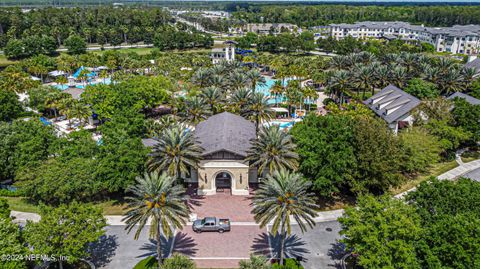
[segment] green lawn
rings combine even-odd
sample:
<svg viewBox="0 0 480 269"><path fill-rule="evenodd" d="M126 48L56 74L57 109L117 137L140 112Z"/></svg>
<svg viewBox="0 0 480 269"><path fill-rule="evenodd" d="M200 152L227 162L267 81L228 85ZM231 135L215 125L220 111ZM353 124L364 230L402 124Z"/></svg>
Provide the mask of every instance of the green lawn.
<svg viewBox="0 0 480 269"><path fill-rule="evenodd" d="M39 207L31 203L23 197L1 197L8 201L11 210L24 212L39 213ZM111 200L103 202L96 203L97 206L101 207L105 215L123 215L126 211L125 207L127 203Z"/></svg>
<svg viewBox="0 0 480 269"><path fill-rule="evenodd" d="M146 55L150 53L155 48L149 48L141 47L139 48L126 48L112 49L100 50L88 51L101 56L103 54L107 51L110 50L116 50L123 53L127 53L134 52L140 55Z"/></svg>
<svg viewBox="0 0 480 269"><path fill-rule="evenodd" d="M428 171L428 172L420 174L408 180L403 184L397 188L393 189L392 188L392 193L395 195L403 192L413 188L418 185L422 182L428 179L432 176L436 177L458 166L458 164L454 159L453 161L445 162L438 163L433 165L432 166Z"/></svg>
<svg viewBox="0 0 480 269"><path fill-rule="evenodd" d="M14 61L7 59L5 55L4 54L0 54L0 68L2 68L8 66L17 62L18 61Z"/></svg>

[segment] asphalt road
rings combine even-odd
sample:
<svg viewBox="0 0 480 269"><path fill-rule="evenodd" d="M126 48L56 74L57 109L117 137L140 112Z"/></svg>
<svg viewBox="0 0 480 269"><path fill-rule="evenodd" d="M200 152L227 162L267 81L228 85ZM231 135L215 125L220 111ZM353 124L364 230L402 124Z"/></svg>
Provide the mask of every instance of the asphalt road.
<svg viewBox="0 0 480 269"><path fill-rule="evenodd" d="M308 230L304 235L298 226L294 225L292 228L292 234L286 241L285 248L286 256L291 257L302 257L305 269L333 268L338 268L339 261L343 254L340 244L338 244L340 226L337 221L331 221L329 222L317 223L313 230ZM154 255L156 250L156 245L154 240L148 239L148 225L141 233L138 240L134 240L135 229L129 235L124 229L125 226L108 226L106 229L107 233L99 242L92 247L93 258L91 259L95 265L99 268L115 269L120 268L133 268L139 261L148 256ZM210 244L211 250L208 245L202 244L201 247L206 249L198 249L201 240L196 239L196 243L191 245L191 249L199 253L193 254L187 252L190 245L186 244L183 250L176 249L175 251L183 253L190 256L206 256L201 254L206 251L207 256L212 256L212 250L215 255L215 244ZM167 240L163 237L162 246L164 257L170 253L172 246L172 240ZM278 236L270 238L274 256L278 250ZM223 236L219 234L212 233L207 236ZM229 256L226 252L220 256ZM237 237L236 241L243 241ZM242 257L248 254L242 253ZM210 238L210 242L215 241ZM257 241L256 245L261 245ZM248 243L252 244L250 239Z"/></svg>
<svg viewBox="0 0 480 269"><path fill-rule="evenodd" d="M129 234L124 230L125 226L106 226L106 236L102 237L100 241L92 247L93 258L91 259L98 268L107 268L111 269L124 268L132 268L141 260L156 253L156 241L148 239L148 231L150 226L145 227L137 240L134 240L134 235L137 230L134 230ZM167 256L170 251L172 240L166 240L162 237L162 247L164 256Z"/></svg>
<svg viewBox="0 0 480 269"><path fill-rule="evenodd" d="M294 258L298 257L302 257L302 263L306 269L335 268L339 268L340 259L344 255L342 246L337 242L340 238L339 232L340 230L340 224L336 221L317 223L313 230L308 230L304 235L298 226L292 226L292 235L288 237L285 243L285 256ZM279 242L278 237L271 239L274 256L278 249L278 244Z"/></svg>

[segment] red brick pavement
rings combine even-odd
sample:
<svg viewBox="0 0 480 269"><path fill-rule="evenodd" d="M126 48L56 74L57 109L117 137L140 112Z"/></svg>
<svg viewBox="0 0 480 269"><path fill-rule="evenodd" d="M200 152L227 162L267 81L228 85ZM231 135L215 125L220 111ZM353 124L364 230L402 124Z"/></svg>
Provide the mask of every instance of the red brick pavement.
<svg viewBox="0 0 480 269"><path fill-rule="evenodd" d="M177 233L173 250L173 252L178 252L191 257L196 263L199 268L238 268L238 264L241 259L248 259L250 253L262 254L267 256L269 255L268 240L266 236L267 231L255 225L235 225L231 227L231 231L222 234L215 232L209 232L197 233L193 232L191 226L185 226L183 230Z"/></svg>
<svg viewBox="0 0 480 269"><path fill-rule="evenodd" d="M253 214L251 214L251 203L252 195L246 196L240 196L232 195L228 192L222 193L217 193L216 195L202 196L195 195L195 189L192 188L188 190L191 197L190 202L191 212L197 214L198 218L208 217L227 218L234 222L254 222Z"/></svg>

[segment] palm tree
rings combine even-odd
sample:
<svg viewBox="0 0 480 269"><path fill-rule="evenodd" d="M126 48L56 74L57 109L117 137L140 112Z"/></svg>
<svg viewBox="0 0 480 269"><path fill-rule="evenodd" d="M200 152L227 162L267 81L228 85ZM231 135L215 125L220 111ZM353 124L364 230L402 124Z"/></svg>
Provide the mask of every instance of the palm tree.
<svg viewBox="0 0 480 269"><path fill-rule="evenodd" d="M88 78L88 77L90 73L88 70L84 69L82 69L79 74L78 77L78 79L82 81L83 83L84 81L84 86L86 86Z"/></svg>
<svg viewBox="0 0 480 269"><path fill-rule="evenodd" d="M64 76L60 76L56 78L55 82L58 84L62 85L62 90L63 88L63 87L67 82L68 84L68 79Z"/></svg>
<svg viewBox="0 0 480 269"><path fill-rule="evenodd" d="M454 92L457 92L462 91L463 87L461 71L458 69L449 69L439 80L439 87L441 90L443 94L450 94Z"/></svg>
<svg viewBox="0 0 480 269"><path fill-rule="evenodd" d="M102 80L105 85L105 79L109 77L109 75L107 71L108 70L101 70L99 76Z"/></svg>
<svg viewBox="0 0 480 269"><path fill-rule="evenodd" d="M281 81L279 80L275 80L271 88L270 89L270 94L274 96L275 98L275 106L279 105L278 104L277 100L279 95L283 94L284 90L284 88Z"/></svg>
<svg viewBox="0 0 480 269"><path fill-rule="evenodd" d="M81 124L87 121L89 117L90 117L92 113L89 107L82 103L82 102L75 100L73 100L70 110L71 110L71 116L78 119L80 123Z"/></svg>
<svg viewBox="0 0 480 269"><path fill-rule="evenodd" d="M337 98L339 98L339 102L341 106L342 105L344 100L344 95L350 88L351 77L349 72L344 70L339 70L341 71L335 71L328 81L329 87L333 89Z"/></svg>
<svg viewBox="0 0 480 269"><path fill-rule="evenodd" d="M147 165L150 171L167 171L168 174L178 179L182 173L188 174L190 168L198 169L198 164L201 159L201 155L203 150L197 143L193 133L181 125L174 125L169 128L164 130L160 135L158 139L158 143L154 146L151 154L151 158L148 162Z"/></svg>
<svg viewBox="0 0 480 269"><path fill-rule="evenodd" d="M257 133L259 130L259 126L261 121L270 120L273 116L273 111L268 103L268 98L262 93L257 92L252 94L250 99L247 105L246 111L241 115L255 122Z"/></svg>
<svg viewBox="0 0 480 269"><path fill-rule="evenodd" d="M407 70L405 67L399 66L397 66L390 70L391 79L393 84L398 87L401 88L403 87L408 79L408 75Z"/></svg>
<svg viewBox="0 0 480 269"><path fill-rule="evenodd" d="M242 114L247 110L247 106L251 98L252 92L247 88L242 88L233 92L232 96L230 98L231 110L238 113Z"/></svg>
<svg viewBox="0 0 480 269"><path fill-rule="evenodd" d="M285 132L277 125L273 125L261 128L259 133L257 139L253 141L246 160L251 161L253 166L257 166L260 174L264 172L268 173L282 169L296 170L298 167L298 154L295 152L296 146L293 142L291 135Z"/></svg>
<svg viewBox="0 0 480 269"><path fill-rule="evenodd" d="M260 86L264 86L266 82L265 77L261 75L261 74L258 70L254 69L246 73L246 75L250 84L252 91L255 92L257 85Z"/></svg>
<svg viewBox="0 0 480 269"><path fill-rule="evenodd" d="M362 98L364 98L366 89L371 89L373 96L374 92L373 80L374 74L373 69L367 66L362 65L357 67L354 74L355 85L357 89L361 89L362 89ZM357 94L358 94L358 90L357 90Z"/></svg>
<svg viewBox="0 0 480 269"><path fill-rule="evenodd" d="M195 96L197 97L192 97L185 100L186 108L185 106L185 111L183 115L186 121L195 125L202 121L212 114L212 112L209 107L209 106L204 98Z"/></svg>
<svg viewBox="0 0 480 269"><path fill-rule="evenodd" d="M298 224L302 232L306 232L307 226L312 229L315 224L314 219L317 215L316 210L318 209L314 194L307 192L312 184L303 178L301 174L291 172L282 169L278 171L274 171L272 175L267 175L266 179L256 192L252 202L253 206L252 212L257 223L259 223L261 228L272 223L272 230L274 236L280 233L280 247L279 256L280 264L283 264L284 256L284 244L286 236L291 234L291 219L293 218Z"/></svg>
<svg viewBox="0 0 480 269"><path fill-rule="evenodd" d="M206 86L210 76L210 72L209 70L204 68L199 68L194 74L192 78L193 82L201 88L205 87Z"/></svg>
<svg viewBox="0 0 480 269"><path fill-rule="evenodd" d="M391 79L390 75L390 71L387 65L380 65L378 68L374 69L374 76L376 80L376 85L381 88L383 88L390 84Z"/></svg>
<svg viewBox="0 0 480 269"><path fill-rule="evenodd" d="M223 102L223 95L220 89L216 87L212 86L207 88L202 91L201 96L206 102L210 107L210 111L214 114L216 114L218 106L222 104Z"/></svg>
<svg viewBox="0 0 480 269"><path fill-rule="evenodd" d="M243 73L239 72L234 72L230 75L229 80L229 84L232 90L237 90L244 87L248 84L248 80L247 76Z"/></svg>
<svg viewBox="0 0 480 269"><path fill-rule="evenodd" d="M158 268L161 268L163 261L161 245L161 238L162 232L165 236L172 237L174 229L181 229L186 224L189 214L189 209L185 202L187 198L185 194L185 190L182 185L175 184L175 178L167 175L164 173L153 172L151 173L145 173L143 177L137 177L136 184L129 187L127 191L132 193L132 196L126 198L128 201L128 210L123 219L126 224L125 230L129 233L135 228L136 230L134 237L136 241L150 218L151 222L149 232L149 236L156 239L156 248L158 264Z"/></svg>

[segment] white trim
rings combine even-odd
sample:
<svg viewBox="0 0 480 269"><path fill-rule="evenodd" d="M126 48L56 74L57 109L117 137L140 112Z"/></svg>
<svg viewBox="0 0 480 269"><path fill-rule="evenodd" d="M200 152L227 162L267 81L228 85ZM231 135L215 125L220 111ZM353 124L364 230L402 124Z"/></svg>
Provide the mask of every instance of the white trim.
<svg viewBox="0 0 480 269"><path fill-rule="evenodd" d="M240 189L232 189L231 192L232 190L232 195L249 195L249 191L248 190Z"/></svg>
<svg viewBox="0 0 480 269"><path fill-rule="evenodd" d="M216 190L214 189L204 189L198 188L197 193L199 195L214 195L216 194Z"/></svg>

